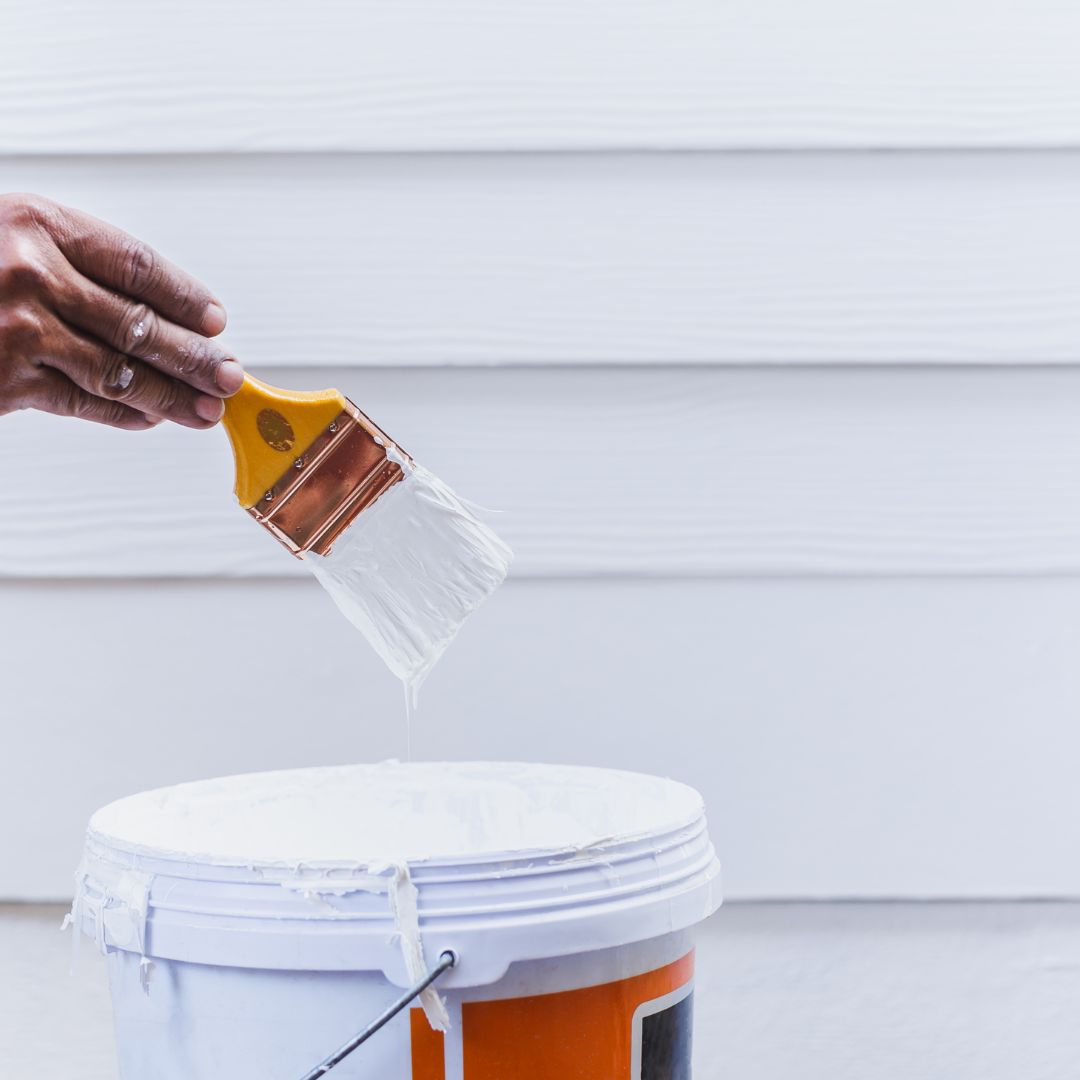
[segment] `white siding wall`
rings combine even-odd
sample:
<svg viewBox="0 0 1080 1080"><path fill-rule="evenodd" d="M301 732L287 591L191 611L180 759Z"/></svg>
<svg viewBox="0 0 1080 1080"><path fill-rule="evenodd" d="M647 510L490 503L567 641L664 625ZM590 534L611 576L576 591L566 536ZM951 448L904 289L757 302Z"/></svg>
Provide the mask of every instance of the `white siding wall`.
<svg viewBox="0 0 1080 1080"><path fill-rule="evenodd" d="M500 756L602 763L671 773L701 786L711 806L733 897L1080 895L1080 793L1073 764L1080 749L1080 142L1079 13L1073 4L918 0L902 4L762 2L410 3L160 3L0 3L0 36L10 43L0 75L0 189L35 189L121 223L206 279L231 309L229 339L252 369L286 385L341 385L417 455L474 499L498 507L520 558L509 587L477 617L431 679L414 732L418 756ZM26 414L0 420L0 682L5 743L0 774L1 897L55 897L64 894L86 816L99 802L139 787L225 771L403 754L400 690L287 556L230 504L231 464L223 435L166 430L135 437Z"/></svg>

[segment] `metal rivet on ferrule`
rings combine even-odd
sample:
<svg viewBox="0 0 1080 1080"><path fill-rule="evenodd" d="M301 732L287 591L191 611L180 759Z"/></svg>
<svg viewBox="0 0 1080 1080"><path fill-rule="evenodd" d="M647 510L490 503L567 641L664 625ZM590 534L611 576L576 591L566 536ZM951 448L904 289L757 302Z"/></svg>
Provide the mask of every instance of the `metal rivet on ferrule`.
<svg viewBox="0 0 1080 1080"><path fill-rule="evenodd" d="M336 421L330 423L328 430L332 434L336 432L338 427Z"/></svg>
<svg viewBox="0 0 1080 1080"><path fill-rule="evenodd" d="M294 467L298 470L303 468L305 463L303 457L298 457L294 462Z"/></svg>
<svg viewBox="0 0 1080 1080"><path fill-rule="evenodd" d="M274 497L274 493L273 489L267 491L264 495L264 499L267 501L272 501L273 497Z"/></svg>

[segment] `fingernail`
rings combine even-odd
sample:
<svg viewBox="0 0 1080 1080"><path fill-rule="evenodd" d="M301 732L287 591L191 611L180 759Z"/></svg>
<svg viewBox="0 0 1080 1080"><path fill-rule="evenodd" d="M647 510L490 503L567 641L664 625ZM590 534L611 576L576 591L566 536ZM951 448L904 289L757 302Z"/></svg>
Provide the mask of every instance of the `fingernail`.
<svg viewBox="0 0 1080 1080"><path fill-rule="evenodd" d="M221 399L207 395L199 395L195 401L195 410L199 417L207 421L218 422L224 413L224 404Z"/></svg>
<svg viewBox="0 0 1080 1080"><path fill-rule="evenodd" d="M244 380L244 370L238 362L233 360L225 360L217 367L216 380L219 386L225 393L232 394L239 390Z"/></svg>
<svg viewBox="0 0 1080 1080"><path fill-rule="evenodd" d="M215 336L223 331L226 325L227 317L224 308L216 301L210 303L204 313L202 324L203 331L206 335Z"/></svg>
<svg viewBox="0 0 1080 1080"><path fill-rule="evenodd" d="M156 426L162 423L164 418L155 414L144 413L144 417L147 422L154 426Z"/></svg>

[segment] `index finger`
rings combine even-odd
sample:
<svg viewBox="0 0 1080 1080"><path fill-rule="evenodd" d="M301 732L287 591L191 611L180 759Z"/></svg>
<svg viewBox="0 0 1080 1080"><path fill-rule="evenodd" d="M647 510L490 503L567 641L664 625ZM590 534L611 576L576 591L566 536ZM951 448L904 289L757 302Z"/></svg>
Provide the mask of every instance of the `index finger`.
<svg viewBox="0 0 1080 1080"><path fill-rule="evenodd" d="M174 323L207 336L216 336L224 329L226 321L224 308L206 286L165 259L150 246L120 229L83 212L66 207L57 207L57 213L49 223L49 231L56 245L75 269L103 286L142 301Z"/></svg>

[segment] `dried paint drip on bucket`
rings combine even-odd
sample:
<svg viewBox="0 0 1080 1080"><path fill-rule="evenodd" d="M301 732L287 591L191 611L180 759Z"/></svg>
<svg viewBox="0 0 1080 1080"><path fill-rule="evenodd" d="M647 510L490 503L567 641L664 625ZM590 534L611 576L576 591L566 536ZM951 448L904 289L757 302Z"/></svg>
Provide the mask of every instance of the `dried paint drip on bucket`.
<svg viewBox="0 0 1080 1080"><path fill-rule="evenodd" d="M633 1052L648 1055L686 1025L693 975L691 930L720 905L718 866L698 793L672 780L594 768L500 763L385 763L255 774L181 785L122 799L93 815L78 876L72 920L108 957L122 1080L189 1080L193 1076L227 1075L236 1080L301 1075L353 1034L449 949L460 959L412 1017L402 1017L359 1051L345 1075L374 1080L527 1076L545 1031L559 1040L549 1051L561 1061L570 1045L612 1054L610 1069L581 1075L629 1075ZM243 1002L242 1014L220 1007L225 1000Z"/></svg>
<svg viewBox="0 0 1080 1080"><path fill-rule="evenodd" d="M304 560L345 617L361 631L389 669L405 683L407 702L414 707L420 685L470 615L505 579L512 559L511 549L442 481L389 446L387 455L401 467L406 475L369 506L335 543L328 556L310 555Z"/></svg>

